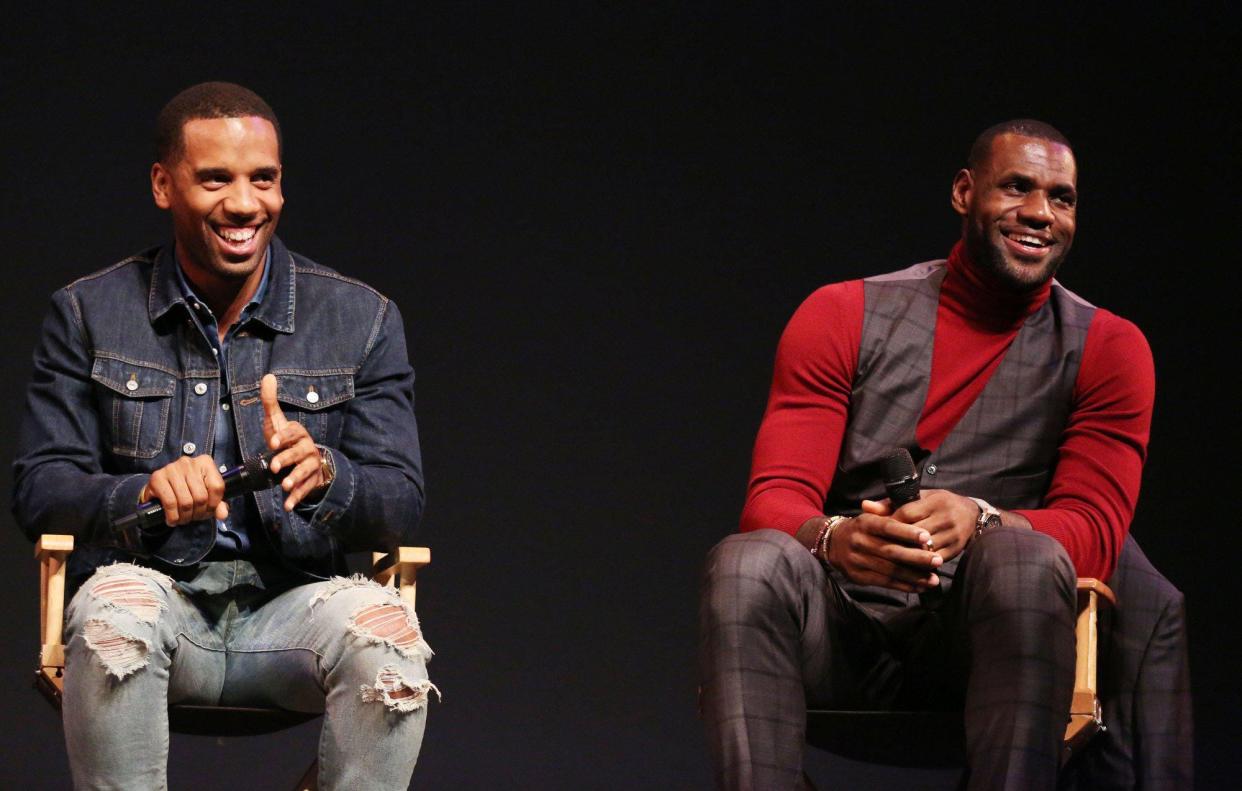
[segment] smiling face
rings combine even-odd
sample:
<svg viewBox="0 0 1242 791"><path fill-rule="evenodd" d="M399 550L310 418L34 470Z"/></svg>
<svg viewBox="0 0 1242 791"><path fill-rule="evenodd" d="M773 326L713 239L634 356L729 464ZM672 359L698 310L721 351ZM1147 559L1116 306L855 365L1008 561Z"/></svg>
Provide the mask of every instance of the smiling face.
<svg viewBox="0 0 1242 791"><path fill-rule="evenodd" d="M990 154L971 169L960 170L953 183L952 206L964 219L963 237L970 257L1016 291L1028 291L1041 285L1053 276L1071 248L1076 225L1076 163L1069 147L1049 140L1016 134L1000 134L992 141Z"/></svg>
<svg viewBox="0 0 1242 791"><path fill-rule="evenodd" d="M259 270L283 206L278 136L271 122L255 116L195 119L184 123L182 150L168 162L156 162L151 171L152 190L156 205L171 212L180 260L192 282L209 290L236 289Z"/></svg>

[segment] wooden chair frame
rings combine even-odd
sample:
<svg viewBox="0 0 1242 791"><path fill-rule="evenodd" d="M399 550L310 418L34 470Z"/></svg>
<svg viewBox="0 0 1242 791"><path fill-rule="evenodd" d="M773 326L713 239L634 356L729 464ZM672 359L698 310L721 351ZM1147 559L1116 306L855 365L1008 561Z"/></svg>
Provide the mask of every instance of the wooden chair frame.
<svg viewBox="0 0 1242 791"><path fill-rule="evenodd" d="M72 535L44 534L35 545L35 556L40 564L40 652L34 685L57 710L61 709L65 668L63 635L66 562L74 547L74 539ZM175 705L169 707L170 731L201 735L243 736L274 732L317 718L318 714L263 708ZM396 587L403 602L413 608L416 597L417 571L431 562L430 548L402 546L391 553L375 552L372 556L372 579L385 586ZM297 785L298 791L314 791L317 787L317 762L313 762Z"/></svg>

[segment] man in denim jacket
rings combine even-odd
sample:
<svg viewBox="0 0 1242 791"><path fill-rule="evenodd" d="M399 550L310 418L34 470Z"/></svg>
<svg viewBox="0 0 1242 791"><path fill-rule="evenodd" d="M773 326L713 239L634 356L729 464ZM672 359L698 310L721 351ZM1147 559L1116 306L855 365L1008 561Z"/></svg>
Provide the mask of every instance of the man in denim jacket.
<svg viewBox="0 0 1242 791"><path fill-rule="evenodd" d="M406 788L419 753L430 689L424 664L430 655L414 613L388 589L343 576L345 550L391 550L417 525L424 504L421 463L402 320L395 305L368 286L288 251L274 233L282 206L279 121L265 102L247 89L226 83L203 83L178 94L159 115L151 180L155 203L172 215L175 240L78 280L57 292L37 351L15 466L14 512L26 534L73 533L80 548L69 560L73 598L67 611L64 723L74 782L78 788L163 788L166 784L168 703L256 705L326 713L319 751L322 788ZM267 450L281 484L227 497L223 472ZM159 501L165 523L120 535L110 525L145 501Z"/></svg>

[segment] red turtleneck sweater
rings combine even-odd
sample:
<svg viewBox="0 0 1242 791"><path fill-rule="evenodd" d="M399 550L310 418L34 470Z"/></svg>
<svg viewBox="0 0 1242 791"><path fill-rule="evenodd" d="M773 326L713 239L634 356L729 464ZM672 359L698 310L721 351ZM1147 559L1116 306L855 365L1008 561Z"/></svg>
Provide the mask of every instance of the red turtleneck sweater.
<svg viewBox="0 0 1242 791"><path fill-rule="evenodd" d="M1064 544L1080 575L1109 578L1136 506L1155 392L1151 351L1137 326L1105 310L1097 308L1089 329L1073 394L1073 409L1060 445L1058 461L1043 508L1019 511L1037 529ZM813 293L794 314L780 340L768 405L755 444L748 494L740 529L776 528L792 534L809 518L821 514L846 428L851 386L857 367L864 312L863 281L855 280L826 286ZM959 241L950 256L940 295L928 396L915 435L924 449L935 450L986 385L1026 318L1040 308L1050 295L1051 283L1026 296L1009 293L967 258Z"/></svg>

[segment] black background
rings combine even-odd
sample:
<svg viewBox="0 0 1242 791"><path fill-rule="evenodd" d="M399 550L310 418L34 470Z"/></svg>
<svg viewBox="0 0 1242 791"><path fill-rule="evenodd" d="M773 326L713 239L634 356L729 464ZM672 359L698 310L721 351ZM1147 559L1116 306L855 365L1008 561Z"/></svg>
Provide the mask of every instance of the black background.
<svg viewBox="0 0 1242 791"><path fill-rule="evenodd" d="M415 368L430 501L420 537L435 553L420 587L419 612L437 656L430 670L445 699L433 707L416 784L429 788L695 788L707 785L706 755L695 713L696 578L705 550L735 527L777 338L792 309L817 286L945 255L959 231L948 205L949 183L975 133L993 122L1022 115L1050 120L1074 141L1080 168L1079 234L1062 282L1143 327L1155 353L1159 390L1143 495L1133 529L1151 558L1189 596L1200 786L1222 788L1237 769L1236 528L1232 466L1238 383L1232 293L1237 263L1236 129L1222 115L1236 100L1236 25L1220 13L1113 4L1106 10L1039 4L1004 7L883 3L864 11L779 3L749 5L483 4L420 6L196 5L177 9L48 10L5 18L3 37L3 403L0 457L9 459L40 317L54 288L169 236L168 221L149 200L150 131L156 110L181 87L210 78L242 82L270 100L285 127L285 212L280 233L293 249L375 285L402 305ZM5 639L0 645L0 787L68 787L58 718L28 686L37 646L36 564L13 526L0 532ZM173 786L265 788L291 783L313 753L315 725L253 740L173 739ZM897 783L891 772L856 781L845 766L845 785ZM917 782L943 788L946 776L924 773Z"/></svg>

